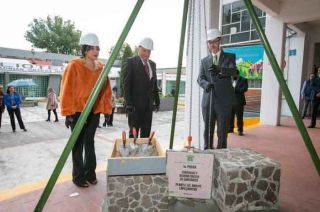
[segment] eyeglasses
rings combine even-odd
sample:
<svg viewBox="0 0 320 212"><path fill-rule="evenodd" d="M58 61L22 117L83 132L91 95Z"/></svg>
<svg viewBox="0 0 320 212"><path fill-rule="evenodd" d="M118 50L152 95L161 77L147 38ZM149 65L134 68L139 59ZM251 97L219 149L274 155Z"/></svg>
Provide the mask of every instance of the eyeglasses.
<svg viewBox="0 0 320 212"><path fill-rule="evenodd" d="M217 43L221 41L221 38L217 38L213 40L209 40L208 43L208 44L212 44Z"/></svg>

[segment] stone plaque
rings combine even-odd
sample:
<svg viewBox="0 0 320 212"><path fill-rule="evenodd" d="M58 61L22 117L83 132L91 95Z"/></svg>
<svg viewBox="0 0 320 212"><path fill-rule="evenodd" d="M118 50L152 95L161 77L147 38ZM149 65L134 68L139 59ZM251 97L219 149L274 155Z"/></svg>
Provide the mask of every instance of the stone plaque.
<svg viewBox="0 0 320 212"><path fill-rule="evenodd" d="M211 199L212 178L213 166L213 158L214 158L212 154L205 154L185 152L173 152L167 151L167 165L166 167L169 184L169 196L185 197L190 198L207 199Z"/></svg>

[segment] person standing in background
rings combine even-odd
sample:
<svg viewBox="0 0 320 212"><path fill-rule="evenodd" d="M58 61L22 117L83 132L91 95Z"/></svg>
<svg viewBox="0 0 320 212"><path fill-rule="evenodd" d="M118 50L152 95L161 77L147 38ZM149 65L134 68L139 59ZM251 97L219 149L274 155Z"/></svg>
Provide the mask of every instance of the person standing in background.
<svg viewBox="0 0 320 212"><path fill-rule="evenodd" d="M304 102L303 108L301 116L302 119L304 119L306 115L310 116L310 109L309 109L311 105L311 93L312 89L311 85L311 81L315 78L315 74L313 73L312 72L309 76L309 79L304 81L301 91L301 100L305 101Z"/></svg>
<svg viewBox="0 0 320 212"><path fill-rule="evenodd" d="M316 124L316 120L318 112L318 108L320 103L320 79L318 76L314 76L312 80L310 80L311 91L310 96L312 107L311 122L308 128L315 128Z"/></svg>
<svg viewBox="0 0 320 212"><path fill-rule="evenodd" d="M58 108L58 104L56 94L53 88L49 87L48 90L47 100L47 104L46 108L48 112L48 117L46 121L50 122L51 110L52 110L55 116L55 122L59 122L58 117L56 109Z"/></svg>
<svg viewBox="0 0 320 212"><path fill-rule="evenodd" d="M3 85L0 84L0 130L1 128L2 118L2 114L5 110L4 98Z"/></svg>
<svg viewBox="0 0 320 212"><path fill-rule="evenodd" d="M10 119L12 130L15 134L16 130L16 128L14 116L15 115L18 121L20 128L21 129L25 132L28 130L26 129L22 119L20 110L21 98L19 94L15 92L15 90L14 86L10 86L10 84L7 89L7 93L4 95L4 99L5 105L7 108L7 109Z"/></svg>
<svg viewBox="0 0 320 212"><path fill-rule="evenodd" d="M236 114L237 119L238 135L241 136L243 135L243 122L244 106L246 105L245 92L247 92L248 88L248 84L247 79L241 76L240 75L239 70L236 71L237 75L233 77L233 84L236 100L236 102L232 109L231 116L229 132L233 134L235 116Z"/></svg>

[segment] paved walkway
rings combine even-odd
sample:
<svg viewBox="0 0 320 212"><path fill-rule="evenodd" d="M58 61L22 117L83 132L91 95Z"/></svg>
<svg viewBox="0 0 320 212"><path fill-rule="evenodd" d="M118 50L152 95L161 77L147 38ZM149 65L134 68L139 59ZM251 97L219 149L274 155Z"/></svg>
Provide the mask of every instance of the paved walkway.
<svg viewBox="0 0 320 212"><path fill-rule="evenodd" d="M47 114L43 103L39 107L29 108L23 108L22 113L28 132L22 132L12 133L6 112L4 116L4 121L0 136L0 211L32 211L38 200L70 134L69 130L66 129L62 120L58 123L50 122L44 122ZM229 140L229 147L247 147L251 148L281 162L282 167L280 198L280 211L296 212L305 211L316 211L320 206L320 180L298 132L291 119L284 119L282 127L258 126L245 130L245 136L241 137L231 133ZM71 181L71 162L69 158L55 187L43 211L101 211L106 189L105 175L106 161L111 153L114 139L120 136L122 130L127 128L125 115L116 114L114 123L114 127L98 129L96 140L96 150L98 165L97 170L99 183L86 189L76 188ZM168 147L172 112L160 112L155 114L153 127L156 131L157 138L164 149ZM179 108L176 126L176 132L184 132L184 117L183 108ZM309 131L318 152L320 152L320 130L316 128ZM183 146L183 142L174 144L177 149ZM184 141L183 136L176 135L176 140Z"/></svg>

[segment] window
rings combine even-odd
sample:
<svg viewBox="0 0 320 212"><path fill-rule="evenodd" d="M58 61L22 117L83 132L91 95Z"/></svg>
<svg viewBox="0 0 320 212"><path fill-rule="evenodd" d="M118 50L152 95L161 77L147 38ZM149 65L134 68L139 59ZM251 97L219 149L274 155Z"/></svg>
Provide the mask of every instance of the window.
<svg viewBox="0 0 320 212"><path fill-rule="evenodd" d="M222 8L223 11L222 16L222 35L223 33L222 40L222 44L230 44L240 42L253 41L259 39L255 30L255 28L251 20L249 13L244 4L243 1L235 1L235 2L223 5ZM263 11L255 7L255 10L261 22L263 29L265 26L266 13Z"/></svg>
<svg viewBox="0 0 320 212"><path fill-rule="evenodd" d="M246 31L250 30L250 16L248 11L244 11L242 14L241 23L241 31Z"/></svg>
<svg viewBox="0 0 320 212"><path fill-rule="evenodd" d="M239 23L237 24L232 24L222 27L222 32L223 36L225 34L232 34L240 31L240 25ZM235 28L235 29L234 31L236 32L231 32L233 31L230 29Z"/></svg>
<svg viewBox="0 0 320 212"><path fill-rule="evenodd" d="M223 15L222 24L230 24L231 16L231 5L229 4L224 6L223 7Z"/></svg>
<svg viewBox="0 0 320 212"><path fill-rule="evenodd" d="M247 41L249 40L250 34L249 32L245 32L243 33L239 33L231 35L231 43L234 43Z"/></svg>
<svg viewBox="0 0 320 212"><path fill-rule="evenodd" d="M240 22L240 18L241 14L240 12L236 13L233 13L232 16L232 23Z"/></svg>
<svg viewBox="0 0 320 212"><path fill-rule="evenodd" d="M230 43L230 35L224 35L226 36L222 36L222 42L223 44L227 44Z"/></svg>
<svg viewBox="0 0 320 212"><path fill-rule="evenodd" d="M265 17L261 17L263 18L259 18L260 21L263 28L265 28ZM255 27L254 24L255 23L251 22L251 29L253 29L254 31Z"/></svg>
<svg viewBox="0 0 320 212"><path fill-rule="evenodd" d="M34 75L27 75L18 74L14 75L10 75L9 77L10 82L14 80L21 79L33 79L33 80L37 85L38 86L28 87L30 88L24 87L17 87L15 88L16 92L25 97L46 97L47 95L47 93L49 78L48 76Z"/></svg>
<svg viewBox="0 0 320 212"><path fill-rule="evenodd" d="M261 17L263 14L262 10L258 9L259 8L254 7L256 13L258 17Z"/></svg>
<svg viewBox="0 0 320 212"><path fill-rule="evenodd" d="M256 31L251 31L251 40L255 40L259 39L259 37Z"/></svg>
<svg viewBox="0 0 320 212"><path fill-rule="evenodd" d="M6 86L4 84L4 74L0 74L0 84L3 85L4 89L6 89Z"/></svg>
<svg viewBox="0 0 320 212"><path fill-rule="evenodd" d="M246 9L246 8L243 1L235 1L237 2L233 2L232 5L232 11L235 12Z"/></svg>

